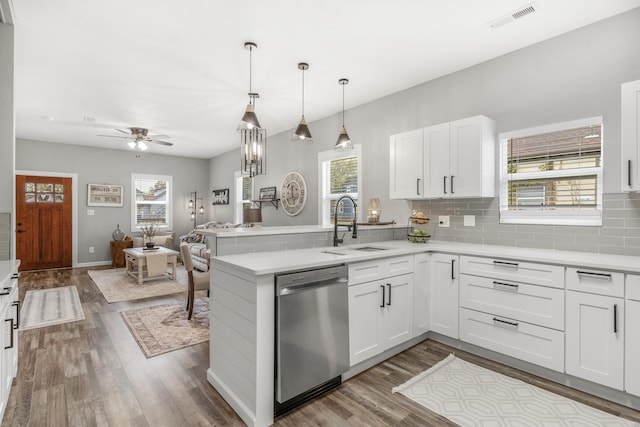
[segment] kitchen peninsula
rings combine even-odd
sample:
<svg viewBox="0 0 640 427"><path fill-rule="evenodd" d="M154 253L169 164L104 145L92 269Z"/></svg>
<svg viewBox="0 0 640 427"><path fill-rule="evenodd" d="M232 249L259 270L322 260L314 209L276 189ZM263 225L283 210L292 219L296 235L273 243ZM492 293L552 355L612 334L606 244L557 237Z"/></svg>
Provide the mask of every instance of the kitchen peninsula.
<svg viewBox="0 0 640 427"><path fill-rule="evenodd" d="M593 378L574 366L574 355L581 347L565 350L565 343L581 332L568 305L565 313L565 293L568 303L573 297L598 293L615 293L616 306L613 320L607 306L593 315L604 318L606 325L593 339L609 335L610 318L617 325L614 336L605 344L624 352L624 303L631 304L640 289L640 260L636 257L431 241L426 244L415 244L399 239L338 247L328 246L304 249L218 256L212 258L211 279L211 328L209 381L249 426L268 426L274 420L275 274L345 264L349 267L349 316L351 368L342 378L348 378L426 338L430 337L551 379L633 407L640 407L639 392L634 389L633 373L638 368L630 362L625 368L621 353L602 370L614 370L605 378ZM381 283L392 289L395 278L403 287L394 292L394 302L405 303L403 316L391 322L396 329L390 333L386 342L375 346L365 341L376 322L368 322L362 333L353 333L364 322L357 291L371 285L377 290ZM476 292L482 287L477 283L486 276L495 278L492 290L505 299L504 307L496 305L494 313L485 313L488 309L472 305L482 303L478 294L466 303L462 295L465 288ZM640 360L637 326L628 324L627 344L627 361ZM528 304L535 299L539 304L521 315L513 310L514 295ZM374 292L373 296L376 308L381 299ZM489 315L488 324L477 317ZM503 347L491 343L506 343Z"/></svg>

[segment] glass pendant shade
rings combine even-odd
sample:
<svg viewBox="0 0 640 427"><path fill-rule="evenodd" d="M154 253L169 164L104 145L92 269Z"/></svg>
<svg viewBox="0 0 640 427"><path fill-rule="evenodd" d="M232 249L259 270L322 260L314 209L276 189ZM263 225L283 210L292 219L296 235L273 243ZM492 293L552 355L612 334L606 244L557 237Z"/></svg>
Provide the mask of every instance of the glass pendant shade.
<svg viewBox="0 0 640 427"><path fill-rule="evenodd" d="M257 117L255 113L255 109L254 104L250 102L247 106L245 111L239 124L237 129L238 131L245 130L250 130L254 128L261 128L260 124Z"/></svg>
<svg viewBox="0 0 640 427"><path fill-rule="evenodd" d="M143 142L145 141L139 140L138 143L138 148L142 151L144 151L148 149L148 146Z"/></svg>
<svg viewBox="0 0 640 427"><path fill-rule="evenodd" d="M131 149L135 149L137 145L135 141L130 141L128 144L128 145Z"/></svg>
<svg viewBox="0 0 640 427"><path fill-rule="evenodd" d="M353 145L345 127L344 122L345 111L344 102L344 93L345 91L344 86L350 83L348 79L343 78L339 80L339 84L343 87L342 108L342 126L341 131L334 147L334 150L339 151L349 151L354 149Z"/></svg>

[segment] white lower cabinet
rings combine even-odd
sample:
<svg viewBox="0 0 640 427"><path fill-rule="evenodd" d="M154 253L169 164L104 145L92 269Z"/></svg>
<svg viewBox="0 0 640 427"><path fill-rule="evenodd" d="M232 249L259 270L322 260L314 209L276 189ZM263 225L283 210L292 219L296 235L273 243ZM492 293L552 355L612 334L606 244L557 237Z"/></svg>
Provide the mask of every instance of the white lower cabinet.
<svg viewBox="0 0 640 427"><path fill-rule="evenodd" d="M16 264L14 270L0 284L0 353L0 420L2 419L10 391L13 380L17 373L18 355L17 349L18 343L19 312L18 287L18 264Z"/></svg>
<svg viewBox="0 0 640 427"><path fill-rule="evenodd" d="M414 256L414 286L413 309L414 318L413 331L413 336L416 337L430 330L429 319L430 308L429 307L430 296L429 283L429 254L425 253L419 253Z"/></svg>
<svg viewBox="0 0 640 427"><path fill-rule="evenodd" d="M640 397L640 275L627 274L626 279L626 291L625 314L625 391Z"/></svg>
<svg viewBox="0 0 640 427"><path fill-rule="evenodd" d="M381 280L350 286L348 291L349 299L349 316L350 362L352 366L406 341L413 337L413 274L406 274Z"/></svg>
<svg viewBox="0 0 640 427"><path fill-rule="evenodd" d="M431 255L430 266L430 326L431 330L446 336L457 339L459 335L458 328L458 310L459 304L458 300L459 292L458 286L459 256L447 254L436 253Z"/></svg>
<svg viewBox="0 0 640 427"><path fill-rule="evenodd" d="M460 340L476 345L550 369L562 372L564 368L564 332L523 322L513 319L461 308L460 313Z"/></svg>
<svg viewBox="0 0 640 427"><path fill-rule="evenodd" d="M594 382L617 389L623 390L624 360L624 302L622 298L572 291L566 291L566 373Z"/></svg>

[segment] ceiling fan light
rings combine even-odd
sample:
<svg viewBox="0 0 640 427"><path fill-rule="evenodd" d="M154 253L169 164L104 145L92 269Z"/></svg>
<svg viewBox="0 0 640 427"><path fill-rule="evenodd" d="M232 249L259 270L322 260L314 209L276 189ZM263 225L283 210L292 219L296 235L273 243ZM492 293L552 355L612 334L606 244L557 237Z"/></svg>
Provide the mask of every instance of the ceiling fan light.
<svg viewBox="0 0 640 427"><path fill-rule="evenodd" d="M349 136L345 127L343 126L340 133L333 150L340 151L349 151L354 149L352 142Z"/></svg>
<svg viewBox="0 0 640 427"><path fill-rule="evenodd" d="M291 139L291 141L299 143L309 144L313 144L313 138L311 134L304 116L303 115Z"/></svg>
<svg viewBox="0 0 640 427"><path fill-rule="evenodd" d="M131 149L135 149L136 147L136 143L135 141L131 141L127 144Z"/></svg>
<svg viewBox="0 0 640 427"><path fill-rule="evenodd" d="M148 149L148 147L145 143L145 142L141 140L139 141L138 142L138 148L142 151L144 151Z"/></svg>

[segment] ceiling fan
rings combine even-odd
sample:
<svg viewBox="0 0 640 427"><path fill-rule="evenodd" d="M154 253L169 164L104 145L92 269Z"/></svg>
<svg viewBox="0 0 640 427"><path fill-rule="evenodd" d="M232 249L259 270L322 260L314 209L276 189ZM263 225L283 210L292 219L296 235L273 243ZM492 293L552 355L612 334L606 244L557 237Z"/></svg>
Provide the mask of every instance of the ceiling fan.
<svg viewBox="0 0 640 427"><path fill-rule="evenodd" d="M126 136L116 135L97 135L99 136L119 138L129 139L133 140L128 143L130 148L135 149L136 147L142 151L149 149L146 143L150 142L172 147L173 143L167 142L156 138L170 138L166 135L148 135L148 129L139 127L132 127L127 130L115 129L115 130L127 135Z"/></svg>

